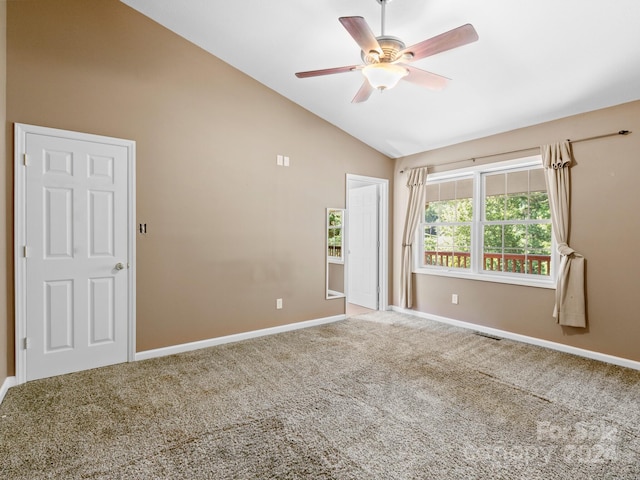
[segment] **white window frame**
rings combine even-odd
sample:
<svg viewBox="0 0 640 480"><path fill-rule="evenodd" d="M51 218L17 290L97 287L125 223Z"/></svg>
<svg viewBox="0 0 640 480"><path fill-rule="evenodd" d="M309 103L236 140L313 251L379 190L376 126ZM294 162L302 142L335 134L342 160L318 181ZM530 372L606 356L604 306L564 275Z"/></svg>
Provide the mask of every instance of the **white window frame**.
<svg viewBox="0 0 640 480"><path fill-rule="evenodd" d="M532 167L541 166L542 160L540 155L527 157L503 162L488 164L428 175L427 182L455 180L466 178L473 178L473 213L471 247L471 268L467 269L438 266L424 266L421 261L424 256L424 229L418 227L414 244L420 248L414 248L414 273L485 281L553 289L556 285L556 273L559 257L557 250L554 236L552 231L551 261L550 276L543 276L505 272L486 271L482 269L482 255L477 254L478 249L483 250L483 241L482 226L484 185L482 180L483 174L501 171L512 171L528 169Z"/></svg>

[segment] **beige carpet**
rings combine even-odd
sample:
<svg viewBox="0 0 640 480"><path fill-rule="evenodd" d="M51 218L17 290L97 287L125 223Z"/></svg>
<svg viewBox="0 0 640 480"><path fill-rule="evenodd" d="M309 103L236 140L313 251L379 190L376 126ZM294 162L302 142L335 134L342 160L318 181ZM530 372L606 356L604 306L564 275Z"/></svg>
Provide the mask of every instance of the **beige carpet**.
<svg viewBox="0 0 640 480"><path fill-rule="evenodd" d="M460 329L397 313L376 312L333 324L172 356L36 381L10 389L0 409L0 478L7 479L385 479L640 479L640 373L515 342L485 338Z"/></svg>

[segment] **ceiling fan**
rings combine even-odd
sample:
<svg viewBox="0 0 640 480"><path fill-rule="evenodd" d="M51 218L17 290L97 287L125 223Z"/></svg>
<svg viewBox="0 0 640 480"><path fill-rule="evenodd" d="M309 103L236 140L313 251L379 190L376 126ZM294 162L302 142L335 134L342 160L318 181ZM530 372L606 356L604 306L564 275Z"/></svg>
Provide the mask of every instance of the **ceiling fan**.
<svg viewBox="0 0 640 480"><path fill-rule="evenodd" d="M381 35L376 37L362 16L339 17L340 22L361 48L361 56L364 64L295 73L298 78L306 78L362 70L365 80L351 103L365 102L376 88L381 91L394 87L401 79L430 89L441 90L449 80L448 78L407 65L408 63L474 42L479 39L477 33L471 24L464 25L408 47L399 38L385 35L385 6L392 0L376 0L381 6Z"/></svg>

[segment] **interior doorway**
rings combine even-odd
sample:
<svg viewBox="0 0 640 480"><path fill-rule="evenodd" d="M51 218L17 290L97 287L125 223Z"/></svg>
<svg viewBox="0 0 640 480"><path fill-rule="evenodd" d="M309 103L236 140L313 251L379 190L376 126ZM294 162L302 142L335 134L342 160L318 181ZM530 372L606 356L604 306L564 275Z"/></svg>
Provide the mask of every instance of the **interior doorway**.
<svg viewBox="0 0 640 480"><path fill-rule="evenodd" d="M347 247L345 279L347 310L359 311L363 308L369 310L386 310L388 306L388 180L379 178L347 174L347 189L346 196L347 218L346 241Z"/></svg>

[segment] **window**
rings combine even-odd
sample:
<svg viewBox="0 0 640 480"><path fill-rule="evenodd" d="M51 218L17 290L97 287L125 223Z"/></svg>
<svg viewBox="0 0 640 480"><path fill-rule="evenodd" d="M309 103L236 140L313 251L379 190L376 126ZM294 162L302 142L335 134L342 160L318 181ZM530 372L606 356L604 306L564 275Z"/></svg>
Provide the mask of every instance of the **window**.
<svg viewBox="0 0 640 480"><path fill-rule="evenodd" d="M483 196L484 214L482 219L483 253L482 270L549 276L551 257L551 228L549 202L542 168L537 168L499 173L486 174L482 176L484 181Z"/></svg>
<svg viewBox="0 0 640 480"><path fill-rule="evenodd" d="M343 215L344 211L340 209L327 209L327 257L329 262L334 263L341 263L344 261L343 252Z"/></svg>
<svg viewBox="0 0 640 480"><path fill-rule="evenodd" d="M526 159L472 169L452 174L430 175L426 190L426 202L424 218L418 231L420 236L416 272L475 278L512 283L553 286L553 258L552 237L549 202L540 157L531 157Z"/></svg>

